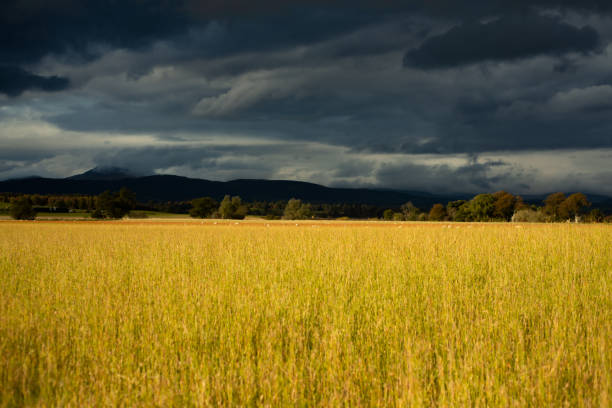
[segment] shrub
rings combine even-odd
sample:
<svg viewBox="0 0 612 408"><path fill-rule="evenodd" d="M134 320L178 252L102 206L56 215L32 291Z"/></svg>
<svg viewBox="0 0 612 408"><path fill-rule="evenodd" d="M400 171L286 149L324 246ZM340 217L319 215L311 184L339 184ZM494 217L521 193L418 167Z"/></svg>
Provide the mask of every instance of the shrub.
<svg viewBox="0 0 612 408"><path fill-rule="evenodd" d="M218 209L219 203L215 200L209 197L201 197L203 198L194 199L192 202L192 208L189 212L190 216L194 218L206 218L210 216Z"/></svg>
<svg viewBox="0 0 612 408"><path fill-rule="evenodd" d="M383 219L387 221L391 221L393 219L394 215L394 211L390 209L388 209L383 212Z"/></svg>
<svg viewBox="0 0 612 408"><path fill-rule="evenodd" d="M27 197L20 197L13 200L11 204L9 212L11 217L18 220L34 220L36 217L36 211L32 207L31 200Z"/></svg>
<svg viewBox="0 0 612 408"><path fill-rule="evenodd" d="M530 209L524 209L522 210L516 211L512 217L511 222L546 222L546 216L540 212Z"/></svg>
<svg viewBox="0 0 612 408"><path fill-rule="evenodd" d="M101 219L105 218L104 215L100 209L95 209L91 214L91 218L97 219Z"/></svg>

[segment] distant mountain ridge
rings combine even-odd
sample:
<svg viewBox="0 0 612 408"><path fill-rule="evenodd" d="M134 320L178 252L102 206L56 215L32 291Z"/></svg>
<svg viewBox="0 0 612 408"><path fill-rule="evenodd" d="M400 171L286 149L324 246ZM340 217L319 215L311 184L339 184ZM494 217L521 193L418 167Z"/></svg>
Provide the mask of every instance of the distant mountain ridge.
<svg viewBox="0 0 612 408"><path fill-rule="evenodd" d="M61 179L34 177L0 181L0 192L35 194L78 194L97 195L106 190L116 191L123 187L133 190L140 202L155 201L185 201L200 197L207 196L220 200L227 194L240 196L245 201L277 201L295 198L314 203L356 203L383 206L398 206L410 200L417 206L427 208L438 202L444 203L448 201L465 197L436 195L431 193L357 188L333 188L307 182L279 180L241 179L224 182L170 175L137 176L128 170L117 167L93 168L81 174Z"/></svg>

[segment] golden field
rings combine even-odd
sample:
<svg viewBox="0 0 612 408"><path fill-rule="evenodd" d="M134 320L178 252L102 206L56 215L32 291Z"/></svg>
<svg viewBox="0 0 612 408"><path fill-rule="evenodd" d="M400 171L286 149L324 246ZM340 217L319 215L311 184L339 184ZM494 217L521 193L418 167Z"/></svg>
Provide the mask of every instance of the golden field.
<svg viewBox="0 0 612 408"><path fill-rule="evenodd" d="M223 223L178 222L0 222L0 406L501 406L608 407L612 405L612 227L603 225L547 225L415 223Z"/></svg>

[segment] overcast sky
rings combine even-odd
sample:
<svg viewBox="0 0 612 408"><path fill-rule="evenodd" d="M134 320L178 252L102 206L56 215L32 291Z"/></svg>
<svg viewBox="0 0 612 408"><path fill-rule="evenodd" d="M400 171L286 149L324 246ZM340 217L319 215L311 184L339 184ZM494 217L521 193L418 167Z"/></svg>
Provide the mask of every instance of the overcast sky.
<svg viewBox="0 0 612 408"><path fill-rule="evenodd" d="M440 192L490 192L502 189L522 194L577 190L612 195L612 3L608 0L357 1L141 0L4 0L0 6L0 179L35 175L64 178L96 166L121 166L141 174L173 174L217 180L256 178L310 181L331 186L380 187Z"/></svg>

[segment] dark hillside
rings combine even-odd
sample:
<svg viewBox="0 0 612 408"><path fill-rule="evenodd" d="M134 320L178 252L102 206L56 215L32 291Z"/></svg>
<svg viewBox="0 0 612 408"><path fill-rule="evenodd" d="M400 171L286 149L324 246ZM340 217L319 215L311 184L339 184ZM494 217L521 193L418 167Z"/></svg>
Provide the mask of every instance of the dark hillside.
<svg viewBox="0 0 612 408"><path fill-rule="evenodd" d="M221 200L225 194L240 196L245 201L275 201L295 198L314 203L357 203L384 206L397 206L411 200L417 207L428 208L436 202L444 203L457 197L436 196L426 193L385 190L338 188L331 188L307 182L271 180L254 180L244 179L222 182L168 175L154 175L156 176L105 178L90 179L82 177L74 177L63 179L35 178L16 179L0 182L0 192L36 194L79 194L96 195L106 190L118 190L122 187L126 187L135 192L138 201L184 201L199 197L208 196Z"/></svg>

